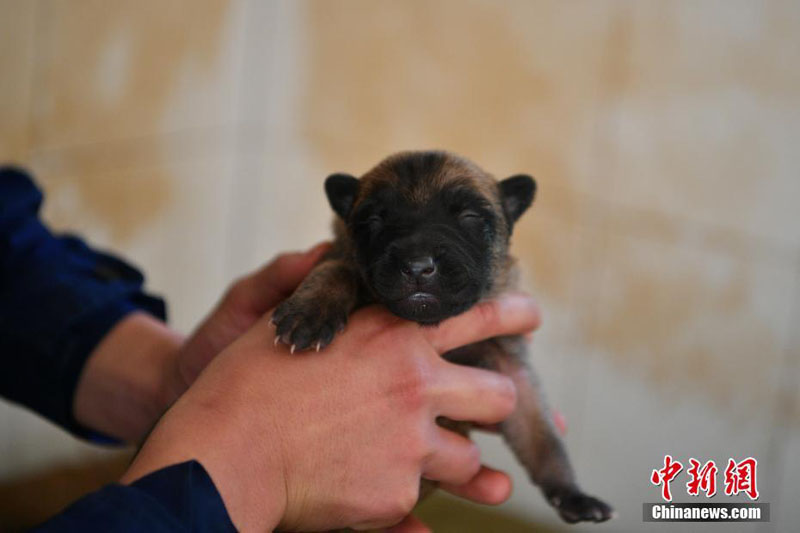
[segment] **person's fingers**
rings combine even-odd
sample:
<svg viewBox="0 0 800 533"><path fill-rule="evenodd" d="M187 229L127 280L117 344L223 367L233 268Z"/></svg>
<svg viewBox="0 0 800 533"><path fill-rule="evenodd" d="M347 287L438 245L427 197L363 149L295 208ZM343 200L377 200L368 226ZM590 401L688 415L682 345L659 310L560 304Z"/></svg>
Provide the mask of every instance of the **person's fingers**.
<svg viewBox="0 0 800 533"><path fill-rule="evenodd" d="M551 409L551 416L554 424L560 435L565 435L567 432L567 424L566 419L560 411L556 409Z"/></svg>
<svg viewBox="0 0 800 533"><path fill-rule="evenodd" d="M305 252L293 252L282 254L258 270L242 279L234 288L238 304L244 306L247 310L257 314L263 313L291 294L319 260L330 247L330 242L321 242Z"/></svg>
<svg viewBox="0 0 800 533"><path fill-rule="evenodd" d="M408 515L399 523L389 528L385 529L385 533L432 533L431 529L419 519L413 515Z"/></svg>
<svg viewBox="0 0 800 533"><path fill-rule="evenodd" d="M521 293L507 293L497 299L478 303L465 313L444 321L436 328L424 328L423 332L434 347L441 353L462 346L497 336L517 334L523 334L538 327L540 323L540 313L538 305L528 296Z"/></svg>
<svg viewBox="0 0 800 533"><path fill-rule="evenodd" d="M566 419L562 413L557 409L551 408L551 418L554 425L560 435L566 435L568 427ZM476 424L473 428L490 433L500 433L500 424Z"/></svg>
<svg viewBox="0 0 800 533"><path fill-rule="evenodd" d="M484 466L482 466L478 473L470 480L466 483L462 484L456 484L440 483L440 488L456 496L478 503L492 505L497 505L504 502L510 497L512 489L512 481L507 473Z"/></svg>
<svg viewBox="0 0 800 533"><path fill-rule="evenodd" d="M494 424L505 420L513 411L516 405L516 390L512 380L506 376L493 371L459 365L440 360L443 370L436 374L436 380L431 387L433 408L437 416L444 416L453 420L475 422L479 424Z"/></svg>
<svg viewBox="0 0 800 533"><path fill-rule="evenodd" d="M466 483L475 476L480 468L480 452L476 444L469 439L452 431L436 426L434 430L435 434L432 452L423 465L422 478L459 485Z"/></svg>

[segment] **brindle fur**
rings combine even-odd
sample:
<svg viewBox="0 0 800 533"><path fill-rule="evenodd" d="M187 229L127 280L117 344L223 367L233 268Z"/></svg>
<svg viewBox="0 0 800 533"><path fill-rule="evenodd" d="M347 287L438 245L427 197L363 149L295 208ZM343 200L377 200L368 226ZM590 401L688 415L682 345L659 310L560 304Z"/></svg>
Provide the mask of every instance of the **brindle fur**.
<svg viewBox="0 0 800 533"><path fill-rule="evenodd" d="M532 368L527 363L527 345L520 336L494 338L450 351L443 356L454 363L490 369L509 376L514 382L518 392L518 404L512 415L499 426L503 436L533 482L539 486L550 503L566 522L604 521L612 516L612 509L605 503L582 492L576 482L565 448L556 430ZM334 223L335 240L331 249L291 297L277 308L273 317L279 338L294 349L320 349L330 343L354 309L376 302L377 298L356 266L355 245L344 220L338 216ZM411 205L425 205L444 185L458 182L476 191L487 200L495 213L503 213L501 191L496 180L470 161L446 152L404 152L387 158L359 179L358 193L353 200L352 211L383 186L399 190ZM508 244L513 222L499 215L490 251L490 282L482 296L484 300L516 287L518 278L514 259L509 255ZM442 419L439 424L465 434L469 432L469 425ZM435 483L423 480L420 491L421 499L435 489Z"/></svg>

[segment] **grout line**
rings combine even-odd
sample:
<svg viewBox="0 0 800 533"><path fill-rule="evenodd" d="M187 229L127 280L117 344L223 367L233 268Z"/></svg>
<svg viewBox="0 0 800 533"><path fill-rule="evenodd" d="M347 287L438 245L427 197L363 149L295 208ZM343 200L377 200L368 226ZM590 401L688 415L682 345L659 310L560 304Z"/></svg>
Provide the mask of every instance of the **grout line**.
<svg viewBox="0 0 800 533"><path fill-rule="evenodd" d="M257 149L255 139L260 139L264 145L270 133L266 123L264 101L270 97L270 92L266 82L265 75L260 68L259 59L265 56L274 57L274 46L263 46L266 50L262 52L262 47L252 43L262 44L274 42L274 32L264 30L260 25L264 18L262 11L270 7L260 6L251 0L246 2L244 9L243 32L239 53L241 64L239 83L235 113L238 121L248 126L239 127L234 135L234 159L231 171L231 184L232 190L229 196L229 215L226 220L225 261L223 269L226 276L237 274L236 268L241 262L241 249L236 244L241 228L249 225L248 221L253 215L252 210L239 208L242 199L255 194L252 182L246 179L250 163L246 160L248 154ZM256 97L255 93L261 93L263 100ZM267 16L268 24L275 24ZM251 128L256 134L248 133Z"/></svg>
<svg viewBox="0 0 800 533"><path fill-rule="evenodd" d="M583 330L592 329L600 312L599 299L585 300L592 292L591 286L598 280L603 280L608 274L609 264L605 263L600 266L601 271L591 276L579 269L576 273L575 289L570 294L567 308L577 308L580 304L590 307ZM596 118L593 123L591 156L598 163L592 166L596 169L604 168L608 171L617 164L616 154L605 146L605 139L610 136L614 136L618 128L613 116L609 124ZM602 203L593 201L586 201L590 196L578 194L577 229L594 228L607 225L608 211L600 208ZM605 50L600 68L601 76L597 83L595 102L598 103L609 100L607 76L609 70L614 67L609 61L609 53L614 51ZM590 408L590 400L587 393L591 388L587 372L579 372L582 382L571 389L581 396L577 402L581 407L580 426ZM618 7L605 16L606 43L610 41L610 32L614 20L626 16L627 8ZM578 236L576 253L579 265L586 263L580 259L581 250L586 250L585 242L588 237L586 232L581 231ZM581 340L577 344L577 348L582 348L589 363L595 363L598 357L597 353ZM580 455L584 455L591 440L590 436L581 431L577 444ZM600 105L594 105L593 109L599 109ZM612 180L611 186L613 194L614 184ZM607 175L615 175L612 171ZM606 246L603 254L607 253Z"/></svg>
<svg viewBox="0 0 800 533"><path fill-rule="evenodd" d="M793 287L788 292L794 295L792 309L787 318L785 326L790 332L782 351L783 355L779 374L783 379L779 382L771 415L772 421L772 430L769 436L767 444L766 462L771 465L769 484L771 488L773 510L772 521L761 525L759 531L764 532L773 531L775 522L774 506L788 501L781 493L780 489L783 485L785 477L785 466L777 463L784 460L784 454L791 432L791 421L787 422L800 395L796 384L800 363L800 354L794 351L800 344L800 334L797 329L792 329L793 325L800 323L800 250L796 252L795 266L795 276Z"/></svg>
<svg viewBox="0 0 800 533"><path fill-rule="evenodd" d="M35 0L34 7L32 41L33 39L33 63L30 76L29 85L27 137L26 163L33 159L40 136L36 123L36 109L39 104L43 92L40 88L42 84L42 75L41 71L45 48L49 48L52 28L50 28L45 15L45 10L42 5L42 0Z"/></svg>

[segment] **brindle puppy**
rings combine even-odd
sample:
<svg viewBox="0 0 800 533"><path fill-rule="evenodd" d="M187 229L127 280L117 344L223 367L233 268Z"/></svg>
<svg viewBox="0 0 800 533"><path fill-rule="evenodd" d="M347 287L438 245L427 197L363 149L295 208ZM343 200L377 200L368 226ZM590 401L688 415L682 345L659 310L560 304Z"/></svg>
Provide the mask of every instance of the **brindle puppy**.
<svg viewBox="0 0 800 533"><path fill-rule="evenodd" d="M354 309L372 303L381 303L398 316L430 326L465 311L477 302L514 287L516 280L514 261L507 252L513 225L531 204L537 187L530 176L518 175L499 182L471 162L447 152L407 152L390 156L360 178L338 173L327 178L325 188L331 206L338 216L334 224L336 243L289 299L276 308L273 318L279 339L291 346L291 350L320 349L330 343ZM452 362L496 370L512 378L518 390L518 404L514 413L500 426L506 440L535 483L566 522L606 521L613 513L607 504L583 492L577 485L564 447L552 424L551 417L532 372L525 363L526 345L521 337L498 337L448 352L444 357ZM432 484L425 482L421 494L429 492Z"/></svg>

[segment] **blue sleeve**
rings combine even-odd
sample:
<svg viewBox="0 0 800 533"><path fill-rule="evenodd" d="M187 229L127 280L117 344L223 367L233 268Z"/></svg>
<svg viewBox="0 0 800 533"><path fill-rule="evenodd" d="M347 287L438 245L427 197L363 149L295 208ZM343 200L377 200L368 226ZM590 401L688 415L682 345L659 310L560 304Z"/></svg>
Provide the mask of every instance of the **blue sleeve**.
<svg viewBox="0 0 800 533"><path fill-rule="evenodd" d="M74 420L72 413L73 394L85 362L94 347L115 324L130 311L141 309L165 320L164 301L142 293L143 278L139 271L116 258L92 249L74 236L54 236L39 219L38 212L43 200L42 193L23 170L0 166L0 395L28 407L75 434L84 437L92 436Z"/></svg>
<svg viewBox="0 0 800 533"><path fill-rule="evenodd" d="M151 533L174 532L224 532L235 531L221 498L208 474L197 461L188 461L154 472L128 486L110 485L83 498L49 521L32 531L44 533L73 531L88 532L146 532Z"/></svg>

